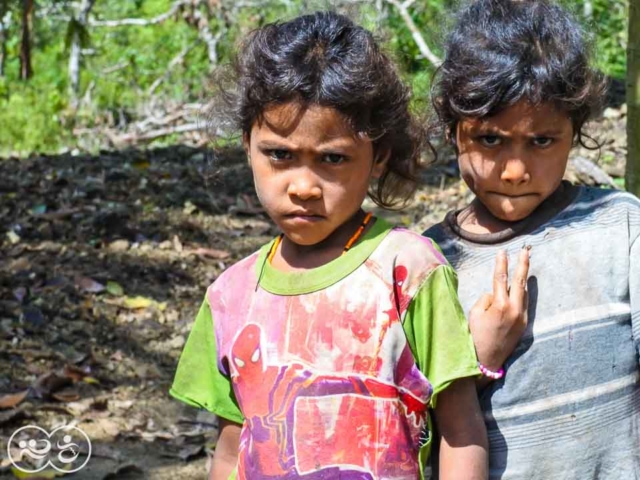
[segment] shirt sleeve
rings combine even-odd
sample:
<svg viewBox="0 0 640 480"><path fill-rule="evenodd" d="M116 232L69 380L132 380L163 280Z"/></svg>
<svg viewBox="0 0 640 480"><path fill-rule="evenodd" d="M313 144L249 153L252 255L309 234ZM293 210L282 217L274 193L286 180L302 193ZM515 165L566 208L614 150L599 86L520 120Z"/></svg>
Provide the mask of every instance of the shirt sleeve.
<svg viewBox="0 0 640 480"><path fill-rule="evenodd" d="M630 251L630 261L629 284L631 315L632 329L632 334L638 356L638 362L640 366L640 231L631 244Z"/></svg>
<svg viewBox="0 0 640 480"><path fill-rule="evenodd" d="M181 355L170 393L173 397L192 406L205 409L223 418L242 424L244 420L232 388L231 379L219 370L217 359L215 333L212 315L208 301L205 299L200 309L191 332Z"/></svg>
<svg viewBox="0 0 640 480"><path fill-rule="evenodd" d="M438 394L458 379L480 375L474 346L467 322L457 295L457 275L450 265L440 265L430 274L410 304L404 322L404 330L421 372L427 377L433 388L431 407L435 409Z"/></svg>

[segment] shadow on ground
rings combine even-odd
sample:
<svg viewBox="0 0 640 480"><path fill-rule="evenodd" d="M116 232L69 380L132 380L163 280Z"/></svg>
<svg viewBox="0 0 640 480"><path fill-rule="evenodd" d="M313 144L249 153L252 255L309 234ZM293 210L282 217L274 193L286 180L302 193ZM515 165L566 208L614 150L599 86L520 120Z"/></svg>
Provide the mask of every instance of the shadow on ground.
<svg viewBox="0 0 640 480"><path fill-rule="evenodd" d="M88 433L95 447L89 464L72 478L204 478L204 458L215 442L215 419L170 399L167 393L178 358L207 286L229 265L255 250L275 233L252 193L252 180L242 152L231 149L215 159L210 151L180 146L148 151L105 152L96 156L55 156L0 160L0 431L2 458L0 474L12 479L5 447L13 431L29 423L49 430L60 424L76 424Z"/></svg>
<svg viewBox="0 0 640 480"><path fill-rule="evenodd" d="M0 477L12 478L6 445L14 430L26 425L37 425L47 430L70 423L84 429L95 447L87 467L69 477L82 480L142 478L165 479L204 479L206 455L214 446L216 437L215 418L171 399L167 394L178 359L206 289L225 268L257 249L277 234L255 198L251 174L242 150L232 148L215 156L205 149L178 146L152 150L133 150L86 155L43 156L26 159L0 159ZM395 213L383 212L367 200L364 208L420 232L443 218L447 211L464 206L473 196L459 179L454 157L443 154L438 165L424 173L425 185L419 189L410 208ZM624 170L626 116L621 110L613 110L593 127L604 146L601 153L577 148L572 154L591 158L611 174Z"/></svg>

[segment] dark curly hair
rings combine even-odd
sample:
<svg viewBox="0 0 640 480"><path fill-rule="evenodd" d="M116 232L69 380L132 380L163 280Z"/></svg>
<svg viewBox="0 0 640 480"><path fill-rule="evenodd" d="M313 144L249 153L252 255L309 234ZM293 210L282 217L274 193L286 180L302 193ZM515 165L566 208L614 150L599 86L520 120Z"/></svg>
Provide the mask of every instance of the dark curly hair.
<svg viewBox="0 0 640 480"><path fill-rule="evenodd" d="M462 118L492 116L523 99L535 104L550 102L570 116L574 133L574 141L587 148L597 148L584 143L588 136L583 129L586 122L602 109L607 87L604 76L590 65L592 54L591 44L582 28L568 11L545 0L476 0L461 12L453 29L445 43L445 61L436 72L432 86L432 99L437 116L436 123L453 142L457 124Z"/></svg>
<svg viewBox="0 0 640 480"><path fill-rule="evenodd" d="M211 115L214 131L232 130L248 136L254 123L261 120L266 107L296 101L302 106L317 105L334 108L346 117L354 131L367 134L372 140L376 160L388 156L387 168L377 182L370 188L369 195L376 204L388 208L405 204L414 192L417 184L416 173L424 146L428 144L422 123L409 110L410 90L402 81L391 59L380 49L372 33L357 25L345 16L330 11L324 11L298 17L290 21L268 24L252 32L240 47L234 63L217 78L217 93L214 111ZM222 120L225 116L228 122L225 127Z"/></svg>

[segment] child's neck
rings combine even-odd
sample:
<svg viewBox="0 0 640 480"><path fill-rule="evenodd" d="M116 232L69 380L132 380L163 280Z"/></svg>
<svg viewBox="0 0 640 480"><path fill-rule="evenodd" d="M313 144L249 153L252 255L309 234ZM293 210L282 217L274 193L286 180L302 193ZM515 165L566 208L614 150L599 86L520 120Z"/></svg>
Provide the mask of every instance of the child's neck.
<svg viewBox="0 0 640 480"><path fill-rule="evenodd" d="M465 208L448 216L447 222L461 237L474 242L490 244L505 241L532 229L548 221L569 205L575 198L579 189L564 180L553 194L539 205L530 215L523 219L515 222L504 221L496 217L476 198Z"/></svg>
<svg viewBox="0 0 640 480"><path fill-rule="evenodd" d="M328 263L342 255L346 245L361 225L365 217L364 211L359 210L355 215L339 227L323 241L313 245L300 245L293 242L285 236L282 241L281 246L275 254L272 260L273 267L282 271L295 271L313 269ZM376 220L372 219L362 232L358 240L362 238Z"/></svg>
<svg viewBox="0 0 640 480"><path fill-rule="evenodd" d="M495 217L476 197L467 207L460 212L457 219L460 228L469 233L479 235L497 233L509 228L513 222L508 222Z"/></svg>

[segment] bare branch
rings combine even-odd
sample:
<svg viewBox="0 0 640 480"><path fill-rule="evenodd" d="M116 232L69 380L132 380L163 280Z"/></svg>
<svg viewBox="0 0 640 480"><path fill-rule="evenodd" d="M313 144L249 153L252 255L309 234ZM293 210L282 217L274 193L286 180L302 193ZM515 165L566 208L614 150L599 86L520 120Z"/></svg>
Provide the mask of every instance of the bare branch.
<svg viewBox="0 0 640 480"><path fill-rule="evenodd" d="M107 75L123 69L127 68L130 64L128 60L121 62L106 68L101 71L102 76L103 75Z"/></svg>
<svg viewBox="0 0 640 480"><path fill-rule="evenodd" d="M88 18L89 13L94 6L97 0L83 0L79 7L78 15L76 20L77 24L73 31L71 47L70 51L68 68L69 86L69 90L72 108L76 109L78 104L80 69L81 57L87 53L81 47L81 35L78 28L85 28Z"/></svg>
<svg viewBox="0 0 640 480"><path fill-rule="evenodd" d="M88 23L92 26L113 28L123 26L145 26L158 24L163 22L172 17L178 10L182 6L187 4L189 0L176 0L168 11L155 17L148 19L131 18L116 20L105 20L101 21L97 20L92 20Z"/></svg>
<svg viewBox="0 0 640 480"><path fill-rule="evenodd" d="M198 42L196 41L187 46L175 57L170 61L164 73L158 78L153 82L148 91L148 95L152 95L157 88L169 77L172 72L173 68L182 63L187 54L193 49Z"/></svg>
<svg viewBox="0 0 640 480"><path fill-rule="evenodd" d="M185 124L154 130L139 134L131 133L133 134L126 134L116 138L116 143L122 144L135 143L141 141L151 141L156 139L174 134L198 131L203 131L203 126L198 123L188 123L190 124Z"/></svg>
<svg viewBox="0 0 640 480"><path fill-rule="evenodd" d="M412 18L408 10L407 6L410 6L413 2L412 0L408 0L402 4L397 0L386 0L387 2L395 7L411 33L414 40L422 56L435 66L439 66L443 61L433 53L427 44Z"/></svg>
<svg viewBox="0 0 640 480"><path fill-rule="evenodd" d="M204 41L207 46L209 62L211 66L217 65L218 61L217 46L220 40L227 31L227 29L223 22L221 22L220 29L215 35L212 33L208 19L202 13L199 9L195 9L192 13L195 21L199 37Z"/></svg>

